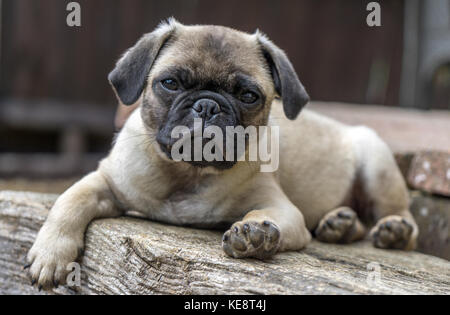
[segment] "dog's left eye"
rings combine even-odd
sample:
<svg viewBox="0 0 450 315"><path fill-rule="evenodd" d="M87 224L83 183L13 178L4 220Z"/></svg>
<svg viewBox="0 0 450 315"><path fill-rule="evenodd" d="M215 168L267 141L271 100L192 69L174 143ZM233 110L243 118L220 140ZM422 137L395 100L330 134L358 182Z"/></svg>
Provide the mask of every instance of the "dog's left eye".
<svg viewBox="0 0 450 315"><path fill-rule="evenodd" d="M161 82L161 83L165 88L169 90L174 91L178 90L178 84L176 80L172 79L166 79Z"/></svg>
<svg viewBox="0 0 450 315"><path fill-rule="evenodd" d="M258 99L258 95L257 94L250 91L241 94L240 99L242 102L249 104L255 103Z"/></svg>

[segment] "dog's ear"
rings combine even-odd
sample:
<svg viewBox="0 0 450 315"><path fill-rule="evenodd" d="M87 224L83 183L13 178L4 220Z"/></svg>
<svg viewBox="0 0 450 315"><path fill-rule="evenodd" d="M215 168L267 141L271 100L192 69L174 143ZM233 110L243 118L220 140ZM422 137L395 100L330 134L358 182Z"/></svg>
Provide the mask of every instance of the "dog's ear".
<svg viewBox="0 0 450 315"><path fill-rule="evenodd" d="M150 33L146 34L131 48L120 58L113 71L108 75L108 79L120 101L126 105L132 105L138 100L146 85L148 75L161 49L173 34L178 23L174 19L170 19L165 22L161 23L157 29Z"/></svg>
<svg viewBox="0 0 450 315"><path fill-rule="evenodd" d="M285 115L290 119L293 120L297 117L302 108L308 103L309 97L304 87L300 81L291 63L285 53L268 39L265 35L257 31L256 35L262 48L263 54L267 62L273 78L275 88L278 95L282 98Z"/></svg>

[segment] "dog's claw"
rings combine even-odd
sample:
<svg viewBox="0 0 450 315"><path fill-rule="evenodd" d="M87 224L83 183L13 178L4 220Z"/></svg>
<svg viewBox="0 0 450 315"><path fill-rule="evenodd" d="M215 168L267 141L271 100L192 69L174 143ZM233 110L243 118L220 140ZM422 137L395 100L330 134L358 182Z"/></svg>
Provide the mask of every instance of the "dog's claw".
<svg viewBox="0 0 450 315"><path fill-rule="evenodd" d="M24 270L25 270L31 267L31 264L28 264L24 266L23 269Z"/></svg>
<svg viewBox="0 0 450 315"><path fill-rule="evenodd" d="M226 232L223 236L222 241L224 242L228 241L229 237L229 236Z"/></svg>

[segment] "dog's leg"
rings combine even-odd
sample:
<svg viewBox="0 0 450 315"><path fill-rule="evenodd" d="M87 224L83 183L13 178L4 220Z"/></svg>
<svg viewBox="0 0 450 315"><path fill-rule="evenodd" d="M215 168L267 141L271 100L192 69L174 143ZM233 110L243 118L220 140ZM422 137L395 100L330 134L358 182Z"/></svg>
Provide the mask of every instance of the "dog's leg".
<svg viewBox="0 0 450 315"><path fill-rule="evenodd" d="M51 210L46 221L39 232L35 241L27 256L29 270L32 280L32 284L37 283L39 289L52 287L64 283L67 265L76 260L83 248L84 233L89 223L96 218L116 216L120 214L114 204L114 198L104 177L97 171L86 176L60 196Z"/></svg>
<svg viewBox="0 0 450 315"><path fill-rule="evenodd" d="M409 194L404 180L391 152L387 146L374 132L367 128L359 127L354 129L358 135L354 137L357 141L357 155L359 162L359 175L363 184L364 193L372 212L371 215L377 223L370 233L374 246L381 248L389 248L411 250L415 249L418 232L418 228L416 223L409 210Z"/></svg>
<svg viewBox="0 0 450 315"><path fill-rule="evenodd" d="M325 215L320 222L315 231L316 238L320 241L330 243L350 243L364 238L366 233L366 229L359 219L355 211L347 207L343 207L334 210Z"/></svg>
<svg viewBox="0 0 450 315"><path fill-rule="evenodd" d="M403 178L395 162L392 157L392 161L379 166L378 175L368 182L367 192L368 196L373 203L373 213L376 223L369 234L375 247L408 250L414 250L416 247L417 239L419 231L416 223L412 215L409 210L409 195Z"/></svg>
<svg viewBox="0 0 450 315"><path fill-rule="evenodd" d="M256 204L263 204L267 206L258 208L261 210L254 210L247 213L241 221L237 222L224 234L222 243L225 253L232 257L238 258L251 257L262 259L269 258L279 251L296 250L302 249L310 242L311 238L310 232L307 230L303 216L300 210L291 203L278 186L275 183L270 190L261 189L256 192L258 200Z"/></svg>

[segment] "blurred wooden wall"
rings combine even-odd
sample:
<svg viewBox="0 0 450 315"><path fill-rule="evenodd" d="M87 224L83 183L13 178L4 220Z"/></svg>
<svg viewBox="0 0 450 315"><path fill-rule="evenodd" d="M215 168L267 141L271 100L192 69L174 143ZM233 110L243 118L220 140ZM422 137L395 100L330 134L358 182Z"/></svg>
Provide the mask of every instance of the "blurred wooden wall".
<svg viewBox="0 0 450 315"><path fill-rule="evenodd" d="M355 0L305 0L301 1L239 0L216 1L202 0L80 0L82 11L82 27L69 28L66 24L66 4L71 1L57 0L3 0L0 84L0 98L53 99L64 101L95 103L111 107L115 100L106 79L118 56L138 39L142 33L151 31L162 19L173 16L183 23L221 24L252 32L258 28L263 31L289 54L301 79L314 99L392 105L397 105L398 99L402 50L403 0L381 1L383 27L370 29L366 24L366 6L369 1Z"/></svg>

